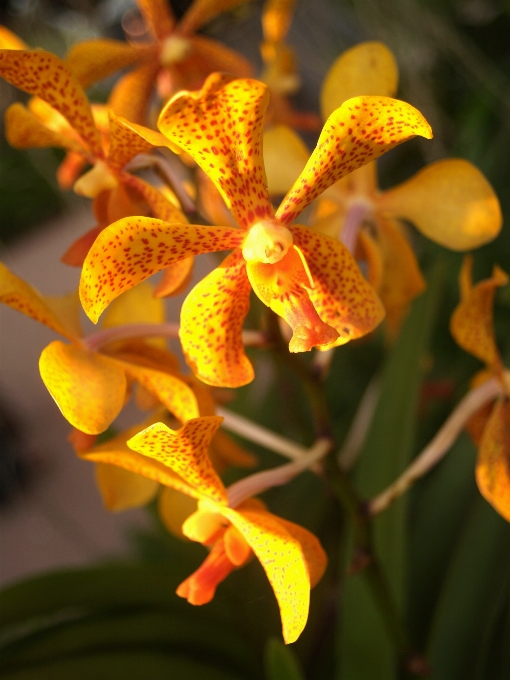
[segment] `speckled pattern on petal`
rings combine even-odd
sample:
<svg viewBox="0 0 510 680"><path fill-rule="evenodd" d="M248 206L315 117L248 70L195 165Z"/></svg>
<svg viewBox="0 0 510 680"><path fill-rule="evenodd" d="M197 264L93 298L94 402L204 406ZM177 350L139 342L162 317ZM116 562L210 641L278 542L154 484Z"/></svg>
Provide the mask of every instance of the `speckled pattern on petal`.
<svg viewBox="0 0 510 680"><path fill-rule="evenodd" d="M407 103L386 97L365 96L349 99L329 117L323 128L316 147L302 173L284 199L275 215L285 224L290 224L308 204L330 186L351 172L374 160L395 146L417 135L432 138L431 128L420 112Z"/></svg>
<svg viewBox="0 0 510 680"><path fill-rule="evenodd" d="M88 144L94 156L101 158L103 154L100 135L94 123L90 106L84 90L63 62L54 54L40 50L36 51L22 51L0 50L0 76L12 84L30 94L37 95L60 112L69 122Z"/></svg>
<svg viewBox="0 0 510 680"><path fill-rule="evenodd" d="M15 103L9 107L5 113L6 138L10 145L17 149L34 148L44 148L52 146L59 147L82 154L86 152L84 148L78 141L67 135L59 131L54 131L47 127L29 110L20 103Z"/></svg>
<svg viewBox="0 0 510 680"><path fill-rule="evenodd" d="M123 292L175 262L196 254L225 250L240 245L243 235L239 230L225 227L208 227L200 225L174 224L151 218L137 217L128 217L118 221L103 230L99 235L90 250L84 263L80 285L80 297L85 311L95 323L100 315L110 302Z"/></svg>
<svg viewBox="0 0 510 680"><path fill-rule="evenodd" d="M242 339L242 326L249 307L249 298L251 287L247 277L244 259L240 250L236 250L224 260L222 264L195 286L184 301L181 312L180 338L187 362L198 377L207 384L225 387L236 387L251 382L254 376L253 367L245 354Z"/></svg>
<svg viewBox="0 0 510 680"><path fill-rule="evenodd" d="M217 416L208 416L190 420L183 427L176 431L170 429L162 423L156 423L140 433L128 441L128 446L134 450L144 455L157 460L170 468L175 472L187 483L204 496L220 504L224 504L228 501L226 491L220 479L212 466L208 454L208 449L210 442L221 423L223 419Z"/></svg>
<svg viewBox="0 0 510 680"><path fill-rule="evenodd" d="M110 143L108 158L108 163L113 169L118 170L122 169L135 156L140 153L145 153L153 148L151 144L135 132L120 123L114 112L110 109L108 113L109 119L110 137L109 135Z"/></svg>
<svg viewBox="0 0 510 680"><path fill-rule="evenodd" d="M212 74L207 80L201 91L183 93L177 96L163 109L158 122L159 130L174 143L189 153L215 184L240 225L245 228L262 219L272 217L273 211L268 197L262 155L262 136L264 116L269 97L267 88L263 83L249 79L239 79L219 74Z"/></svg>
<svg viewBox="0 0 510 680"><path fill-rule="evenodd" d="M500 399L496 402L486 425L481 439L476 469L476 479L480 492L484 497L506 520L510 521L510 421L510 407L504 399Z"/></svg>

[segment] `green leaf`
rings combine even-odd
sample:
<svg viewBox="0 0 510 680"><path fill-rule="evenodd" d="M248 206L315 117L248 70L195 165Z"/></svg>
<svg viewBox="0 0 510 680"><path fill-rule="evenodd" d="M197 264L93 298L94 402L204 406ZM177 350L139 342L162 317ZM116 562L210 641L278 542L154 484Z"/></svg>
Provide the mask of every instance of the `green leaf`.
<svg viewBox="0 0 510 680"><path fill-rule="evenodd" d="M419 391L423 375L424 361L428 351L444 277L444 263L439 260L430 276L426 293L416 300L384 365L380 399L353 477L362 497L370 498L384 489L407 467L412 457ZM397 663L396 652L362 571L359 575L347 579L342 597L343 611L338 643L339 669L338 679L343 680L374 680L393 680L396 676ZM373 522L373 533L376 555L386 576L398 610L403 618L406 575L407 497L402 497Z"/></svg>
<svg viewBox="0 0 510 680"><path fill-rule="evenodd" d="M278 639L273 637L268 640L265 650L265 662L266 680L304 680L304 675L301 669L298 658L291 648L285 645Z"/></svg>

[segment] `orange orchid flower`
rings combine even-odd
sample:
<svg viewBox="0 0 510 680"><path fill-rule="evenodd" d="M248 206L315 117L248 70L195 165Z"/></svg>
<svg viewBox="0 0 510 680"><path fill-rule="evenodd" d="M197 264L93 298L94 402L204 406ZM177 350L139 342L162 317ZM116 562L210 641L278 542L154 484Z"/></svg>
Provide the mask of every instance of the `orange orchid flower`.
<svg viewBox="0 0 510 680"><path fill-rule="evenodd" d="M180 337L187 360L199 378L208 384L235 387L251 381L254 373L242 346L241 329L248 307L251 287L264 303L288 322L294 332L289 347L293 353L341 344L372 331L384 315L377 296L361 274L348 250L338 241L292 222L312 200L337 180L401 142L418 134L431 137L430 127L418 111L407 104L384 97L362 97L349 100L327 120L316 147L301 175L274 214L267 192L262 157L262 132L269 91L263 83L213 74L199 92L178 95L163 109L157 125L163 134L190 154L216 185L240 228L172 224L140 217L121 220L106 229L98 236L84 264L80 288L81 301L89 317L96 322L104 308L120 293L172 263L190 255L234 248L234 252L190 292L182 307ZM130 125L144 135L142 126Z"/></svg>
<svg viewBox="0 0 510 680"><path fill-rule="evenodd" d="M160 97L165 100L180 89L201 87L207 76L214 71L225 71L243 77L251 76L253 70L249 61L240 54L217 41L195 33L216 16L247 2L247 0L194 0L182 18L177 21L167 0L136 0L148 34L147 41L130 44L108 39L98 39L80 42L71 48L66 58L66 62L85 89L93 83L125 68L137 65L135 69L119 79L112 92L110 103L115 112L137 123L145 123L146 112L156 81ZM129 23L127 27L129 39Z"/></svg>
<svg viewBox="0 0 510 680"><path fill-rule="evenodd" d="M475 356L486 364L486 370L476 374L473 383L477 386L491 378L496 378L501 384L501 396L493 403L481 409L468 424L468 429L479 448L476 469L476 479L479 490L484 497L506 520L510 520L510 371L505 369L494 337L493 314L494 295L498 287L508 284L508 277L499 267L495 266L491 277L476 284L472 285L472 257L465 259L460 276L461 301L453 313L450 326L453 337L464 350Z"/></svg>
<svg viewBox="0 0 510 680"><path fill-rule="evenodd" d="M401 220L410 221L427 237L453 250L470 250L495 238L501 227L502 219L498 200L490 184L475 166L463 159L447 159L430 164L404 183L385 191L378 190L376 163L367 164L333 185L313 206L310 223L315 230L341 240L358 259L366 260L368 264L368 278L380 296L386 311L387 330L390 337L395 336L411 300L423 291L425 283ZM398 86L398 68L392 52L380 42L366 42L349 49L334 62L322 84L321 107L324 120L346 100L359 95L394 96ZM300 138L288 128L277 126L264 135L264 152L270 192L276 194L285 193L306 164L308 152Z"/></svg>
<svg viewBox="0 0 510 680"><path fill-rule="evenodd" d="M91 338L83 338L78 318L79 304L77 293L61 298L46 298L0 263L0 301L47 326L71 342L52 341L43 351L39 363L42 380L66 419L77 429L87 434L99 434L108 428L124 406L132 381L141 385L182 422L199 415L198 401L192 389L179 374L177 359L168 352L143 342L117 342L102 346L100 351L92 350ZM161 300L154 300L150 286L143 294L142 304L137 305L137 318L130 317L135 321L155 324L161 321ZM132 308L129 299L133 290L128 297L118 303Z"/></svg>
<svg viewBox="0 0 510 680"><path fill-rule="evenodd" d="M253 553L261 563L275 592L280 609L285 643L291 643L297 639L305 626L308 614L310 590L320 579L326 567L326 556L317 538L305 529L268 512L261 503L253 499L244 500L235 508L230 506L228 493L213 467L207 453L209 445L222 420L219 416L211 416L189 420L181 429L174 431L162 423L155 423L126 442L131 451L98 451L82 454L84 459L116 465L177 490L198 501L198 509L186 519L181 530L188 538L210 547L210 553L200 568L177 588L177 594L195 605L205 604L213 598L217 585L234 569L246 563Z"/></svg>

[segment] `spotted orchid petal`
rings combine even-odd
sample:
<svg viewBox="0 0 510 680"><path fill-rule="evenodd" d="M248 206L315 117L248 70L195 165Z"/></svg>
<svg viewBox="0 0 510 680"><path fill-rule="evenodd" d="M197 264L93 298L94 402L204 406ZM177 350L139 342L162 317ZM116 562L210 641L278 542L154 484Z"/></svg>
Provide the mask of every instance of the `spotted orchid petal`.
<svg viewBox="0 0 510 680"><path fill-rule="evenodd" d="M430 126L418 110L404 102L386 97L363 96L349 99L329 117L320 135L318 143L302 173L284 199L275 216L284 224L290 224L301 211L323 191L349 173L374 160L395 146L417 135L431 139L432 134Z"/></svg>
<svg viewBox="0 0 510 680"><path fill-rule="evenodd" d="M274 125L264 132L263 139L263 153L269 194L273 196L287 193L305 167L310 154L306 146L299 136L289 127L282 125Z"/></svg>
<svg viewBox="0 0 510 680"><path fill-rule="evenodd" d="M494 372L499 373L502 369L501 358L494 338L493 305L496 289L508 283L508 277L499 267L495 266L491 278L484 280L473 286L472 281L472 257L466 257L463 264L460 275L461 287L461 301L453 313L450 324L450 330L456 342L466 351L475 356L486 364L488 368Z"/></svg>
<svg viewBox="0 0 510 680"><path fill-rule="evenodd" d="M463 159L445 159L428 165L407 181L381 194L377 199L378 209L382 212L411 221L419 231L432 240L452 250L465 251L478 247L494 239L499 233L502 223L501 210L498 199L491 186L484 176L474 165Z"/></svg>
<svg viewBox="0 0 510 680"><path fill-rule="evenodd" d="M121 77L113 87L108 100L108 105L117 115L123 117L136 124L143 124L146 119L147 110L149 105L154 87L154 83L160 68L159 62L149 62L127 73Z"/></svg>
<svg viewBox="0 0 510 680"><path fill-rule="evenodd" d="M76 340L81 334L75 294L61 298L54 298L43 296L35 289L8 269L4 264L0 262L0 302L1 302L50 328L69 340Z"/></svg>
<svg viewBox="0 0 510 680"><path fill-rule="evenodd" d="M118 120L119 124L131 130L139 135L143 139L150 143L154 147L166 147L177 153L181 153L180 149L162 134L143 125L132 122L118 115Z"/></svg>
<svg viewBox="0 0 510 680"><path fill-rule="evenodd" d="M476 480L481 494L506 520L510 522L510 475L509 471L510 461L510 408L506 399L497 399L483 432L480 444L476 468Z"/></svg>
<svg viewBox="0 0 510 680"><path fill-rule="evenodd" d="M291 352L299 352L308 351L317 346L325 346L335 342L339 335L336 330L322 321L311 301L309 293L314 284L302 256L294 245L289 250L284 258L275 264L254 263L248 262L246 266L248 277L255 293L262 301L291 326L294 333L288 347Z"/></svg>
<svg viewBox="0 0 510 680"><path fill-rule="evenodd" d="M288 532L299 542L305 559L310 579L310 587L313 588L319 582L323 575L327 566L327 556L320 542L315 535L303 527L278 516L278 522L283 525Z"/></svg>
<svg viewBox="0 0 510 680"><path fill-rule="evenodd" d="M268 198L262 157L262 143L263 117L269 98L266 86L258 81L246 79L242 80L219 74L213 74L207 80L201 91L179 94L162 110L157 126L165 136L191 156L215 184L240 225L246 228L259 220L272 216L272 208Z"/></svg>
<svg viewBox="0 0 510 680"><path fill-rule="evenodd" d="M75 139L63 133L51 130L36 118L32 112L19 103L15 103L10 106L5 113L6 139L12 147L20 149L31 148L37 148L58 147L79 153L81 157L87 153L86 149Z"/></svg>
<svg viewBox="0 0 510 680"><path fill-rule="evenodd" d="M139 153L145 153L153 148L151 143L142 138L142 137L122 123L111 108L108 113L109 123L109 138L110 142L108 158L108 162L109 166L118 171L120 170Z"/></svg>
<svg viewBox="0 0 510 680"><path fill-rule="evenodd" d="M398 68L395 58L392 53L382 42L370 41L361 43L349 49L339 56L330 68L323 82L321 93L321 110L324 121L348 99L365 95L392 97L396 94L398 83Z"/></svg>
<svg viewBox="0 0 510 680"><path fill-rule="evenodd" d="M286 644L294 642L305 627L308 615L310 592L310 578L306 561L300 543L273 514L246 510L240 512L224 507L220 511L242 535L261 563L271 584L279 605L282 622L284 640Z"/></svg>
<svg viewBox="0 0 510 680"><path fill-rule="evenodd" d="M30 94L38 96L61 113L89 146L91 151L97 158L101 158L103 154L100 133L95 126L89 102L81 86L62 60L52 53L40 50L34 51L22 51L6 50L0 52L0 76L12 84Z"/></svg>
<svg viewBox="0 0 510 680"><path fill-rule="evenodd" d="M249 1L247 0L193 0L187 11L179 22L179 33L183 35L188 35L195 32L218 15L229 11Z"/></svg>
<svg viewBox="0 0 510 680"><path fill-rule="evenodd" d="M122 219L106 228L99 234L88 254L83 267L80 285L80 296L84 310L95 323L102 312L112 300L122 293L157 272L184 258L202 253L219 251L238 246L242 240L242 233L238 230L225 227L207 227L200 225L174 224L151 218L131 217Z"/></svg>
<svg viewBox="0 0 510 680"><path fill-rule="evenodd" d="M0 49L19 50L27 50L29 49L25 42L15 34L4 26L0 26Z"/></svg>
<svg viewBox="0 0 510 680"><path fill-rule="evenodd" d="M225 387L235 387L249 383L254 377L253 367L245 354L242 339L242 326L249 307L249 296L251 289L246 273L245 261L240 250L236 250L224 260L222 264L214 270L193 288L182 305L181 314L180 339L187 362L198 377L207 384Z"/></svg>
<svg viewBox="0 0 510 680"><path fill-rule="evenodd" d="M73 426L88 434L98 434L106 430L116 417L124 405L127 386L125 372L122 366L108 358L75 345L67 345L59 341L54 341L44 349L40 357L39 366L42 379L64 416Z"/></svg>
<svg viewBox="0 0 510 680"><path fill-rule="evenodd" d="M130 471L118 466L99 462L96 466L96 480L104 505L108 510L117 512L146 505L156 496L159 485L156 481Z"/></svg>
<svg viewBox="0 0 510 680"><path fill-rule="evenodd" d="M144 56L143 50L120 41L103 38L83 41L72 46L65 59L65 63L84 89L87 89L90 85L111 75L122 69L134 64Z"/></svg>
<svg viewBox="0 0 510 680"><path fill-rule="evenodd" d="M137 4L148 27L155 37L161 40L171 34L175 26L175 18L171 9L170 3L166 0L137 0Z"/></svg>
<svg viewBox="0 0 510 680"><path fill-rule="evenodd" d="M153 213L154 217L169 222L187 224L188 220L184 213L170 202L163 193L137 176L131 175L126 175L124 179L124 183L139 193L143 197L150 207Z"/></svg>
<svg viewBox="0 0 510 680"><path fill-rule="evenodd" d="M226 491L220 479L211 464L208 455L208 446L223 419L216 416L209 416L189 420L183 427L176 431L172 430L161 423L157 423L131 438L128 442L128 446L132 449L143 455L156 460L170 468L201 495L219 504L219 508L228 501Z"/></svg>
<svg viewBox="0 0 510 680"><path fill-rule="evenodd" d="M309 228L298 225L290 227L295 243L303 251L315 286L309 291L310 298L320 318L340 334L335 346L362 336L371 331L380 323L384 316L384 310L378 296L362 275L355 261L347 249L337 240L320 234Z"/></svg>

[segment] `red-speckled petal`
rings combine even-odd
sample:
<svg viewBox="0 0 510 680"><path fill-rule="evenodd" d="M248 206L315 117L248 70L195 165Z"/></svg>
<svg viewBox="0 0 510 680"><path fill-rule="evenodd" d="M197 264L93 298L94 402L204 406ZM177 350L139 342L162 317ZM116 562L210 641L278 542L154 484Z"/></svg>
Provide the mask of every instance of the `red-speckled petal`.
<svg viewBox="0 0 510 680"><path fill-rule="evenodd" d="M102 312L110 302L123 292L168 266L191 255L225 250L239 245L242 239L242 233L235 229L224 227L207 227L200 225L174 224L151 218L137 217L129 217L120 220L106 228L100 233L90 250L85 261L80 282L80 296L84 310L95 323Z"/></svg>
<svg viewBox="0 0 510 680"><path fill-rule="evenodd" d="M214 182L240 225L248 228L258 220L272 217L273 213L268 197L262 155L262 136L264 117L269 98L267 87L258 81L246 79L236 80L229 76L214 73L207 80L201 91L179 94L162 110L157 126L165 136L188 153Z"/></svg>
<svg viewBox="0 0 510 680"><path fill-rule="evenodd" d="M109 165L115 170L120 170L135 156L140 153L145 153L153 148L152 144L144 139L135 132L123 124L111 109L108 112L110 135L109 134L110 144L108 158Z"/></svg>
<svg viewBox="0 0 510 680"><path fill-rule="evenodd" d="M169 35L173 31L175 24L175 18L171 8L171 3L167 0L136 0L139 8L148 27L156 38L163 39Z"/></svg>
<svg viewBox="0 0 510 680"><path fill-rule="evenodd" d="M31 148L44 148L52 146L59 147L77 152L82 155L87 152L84 148L78 141L63 134L49 129L34 116L32 112L19 103L15 103L8 108L5 114L5 123L6 127L5 134L7 140L12 147L20 149Z"/></svg>
<svg viewBox="0 0 510 680"><path fill-rule="evenodd" d="M38 96L60 112L89 145L92 152L98 159L103 156L100 134L95 126L89 102L81 86L62 60L52 53L41 51L14 51L6 50L0 52L0 76L17 87L31 94Z"/></svg>
<svg viewBox="0 0 510 680"><path fill-rule="evenodd" d="M461 301L454 311L450 324L450 330L456 342L466 351L472 354L485 363L489 369L495 372L502 370L502 361L495 340L493 318L493 306L496 289L508 283L508 275L498 267L494 265L492 277L472 286L472 267L473 261L471 257L466 257L460 274L461 294Z"/></svg>
<svg viewBox="0 0 510 680"><path fill-rule="evenodd" d="M66 65L85 89L94 83L107 77L125 68L134 64L142 58L144 54L143 50L120 41L103 38L83 41L72 46L65 59Z"/></svg>
<svg viewBox="0 0 510 680"><path fill-rule="evenodd" d="M480 492L484 497L495 509L501 515L508 521L510 520L510 408L505 399L500 399L495 403L488 421L484 429L480 444L476 468L476 479Z"/></svg>
<svg viewBox="0 0 510 680"><path fill-rule="evenodd" d="M42 379L64 416L73 426L88 434L98 434L106 430L116 417L124 405L127 384L125 374L121 365L109 358L73 345L66 345L59 341L54 341L44 349L40 357L39 366Z"/></svg>
<svg viewBox="0 0 510 680"><path fill-rule="evenodd" d="M220 508L221 512L243 536L261 563L271 584L279 605L282 622L284 640L286 644L292 643L298 638L305 626L308 616L310 593L310 578L306 561L300 543L275 516L267 513L244 510L240 512L227 508Z"/></svg>
<svg viewBox="0 0 510 680"><path fill-rule="evenodd" d="M282 518L278 517L277 521L284 526L291 535L300 543L306 562L310 578L310 585L312 589L322 578L328 562L327 556L320 542L315 535L303 527Z"/></svg>
<svg viewBox="0 0 510 680"><path fill-rule="evenodd" d="M313 284L296 247L291 247L283 259L276 264L254 263L247 262L247 274L255 293L260 299L291 326L294 333L288 347L291 352L310 351L313 347L329 345L338 339L338 332L320 319L310 299L309 294Z"/></svg>
<svg viewBox="0 0 510 680"><path fill-rule="evenodd" d="M1 302L50 328L70 340L75 340L80 334L78 318L71 309L63 309L62 305L56 306L59 298L50 298L43 296L30 285L10 271L4 264L0 262L0 302ZM70 300L72 305L75 300L75 294L70 299L68 295L64 300Z"/></svg>
<svg viewBox="0 0 510 680"><path fill-rule="evenodd" d="M372 331L384 318L384 310L380 301L374 290L364 278L349 251L337 240L321 234L305 226L295 225L290 228L295 242L304 253L315 287L309 291L310 298L321 319L338 331L340 336L334 345L339 345Z"/></svg>
<svg viewBox="0 0 510 680"><path fill-rule="evenodd" d="M284 199L275 215L284 223L289 225L309 203L330 186L351 172L374 160L395 146L417 135L431 139L432 134L430 126L419 111L407 103L386 97L364 96L349 99L329 117L319 138L318 143L302 173Z"/></svg>
<svg viewBox="0 0 510 680"><path fill-rule="evenodd" d="M128 441L128 446L139 453L159 461L170 468L199 493L211 500L222 505L227 502L227 495L224 487L213 467L208 456L208 447L214 434L219 427L223 419L217 416L210 416L190 420L183 427L176 431L170 429L162 423L156 423L140 433Z"/></svg>
<svg viewBox="0 0 510 680"><path fill-rule="evenodd" d="M236 250L224 260L222 264L195 286L184 301L181 312L180 339L187 362L198 377L207 384L223 387L237 387L251 382L254 376L253 367L245 354L242 339L242 326L249 307L249 296L251 289L246 273L245 262L240 250Z"/></svg>

